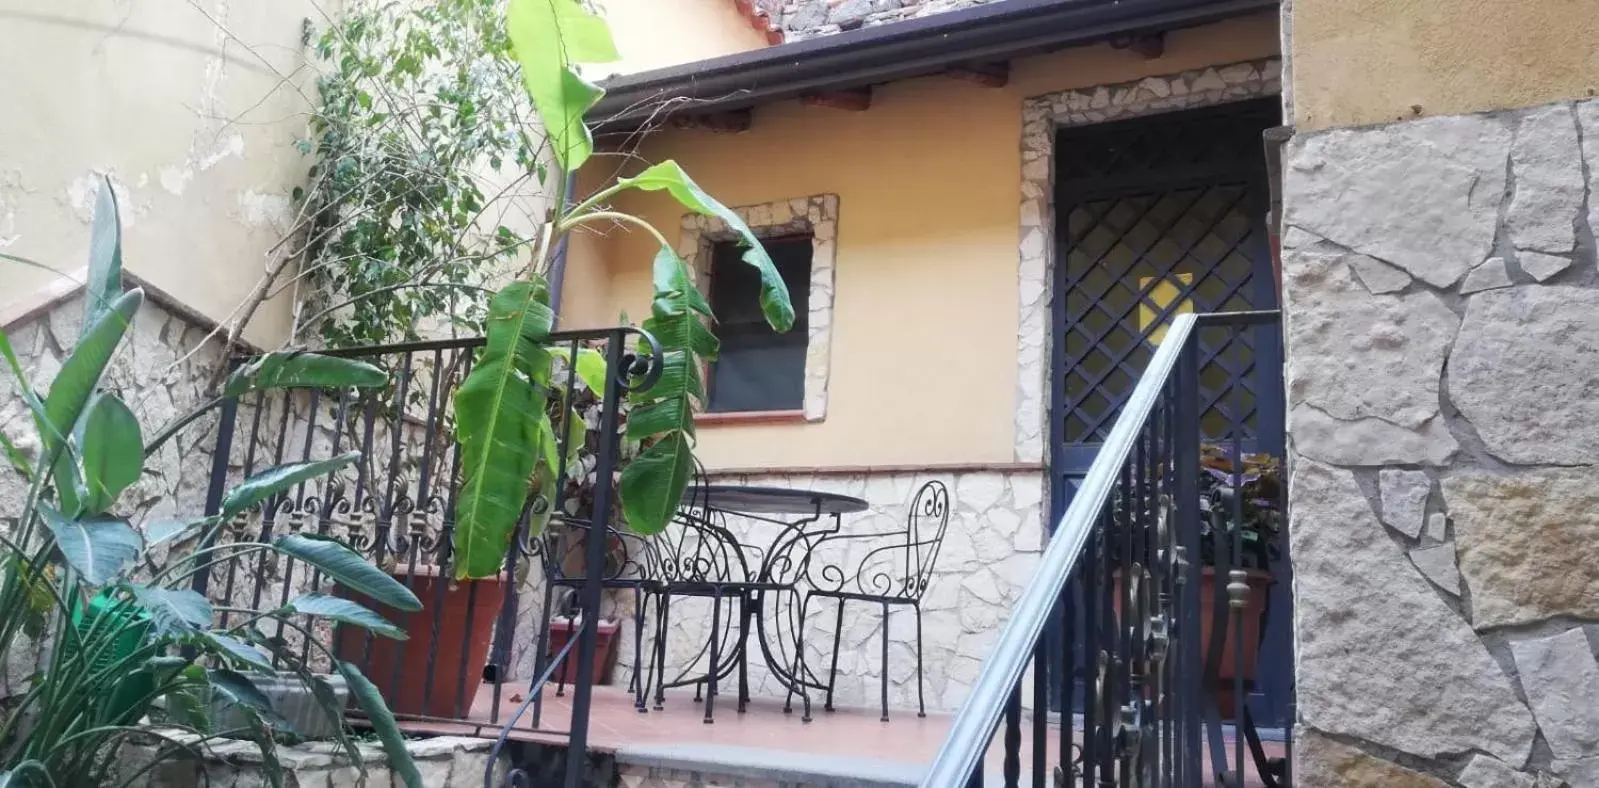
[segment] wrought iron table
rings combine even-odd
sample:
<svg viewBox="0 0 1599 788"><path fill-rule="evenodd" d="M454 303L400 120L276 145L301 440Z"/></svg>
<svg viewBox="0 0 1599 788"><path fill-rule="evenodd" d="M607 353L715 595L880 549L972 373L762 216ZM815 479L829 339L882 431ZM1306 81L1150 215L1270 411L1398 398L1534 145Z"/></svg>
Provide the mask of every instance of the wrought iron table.
<svg viewBox="0 0 1599 788"><path fill-rule="evenodd" d="M742 585L742 610L737 642L726 664L728 673L736 666L739 671L738 711L744 711L749 697L748 674L749 638L753 619L756 641L768 670L789 692L787 696L800 695L804 706L804 720L811 720L808 688L823 689L817 681L805 679L808 672L802 664L800 629L803 625L797 605L789 605L786 628L775 597L797 596L797 582L804 577L811 542L821 536L839 532L843 514L866 511L870 504L861 498L821 491L762 486L707 484L693 490L686 503L706 523L724 524L729 516L775 525L777 532L759 553L759 562ZM714 696L714 683L725 675L708 676ZM707 697L706 721L711 721L711 701ZM723 524L717 529L733 538ZM776 617L769 624L765 612Z"/></svg>

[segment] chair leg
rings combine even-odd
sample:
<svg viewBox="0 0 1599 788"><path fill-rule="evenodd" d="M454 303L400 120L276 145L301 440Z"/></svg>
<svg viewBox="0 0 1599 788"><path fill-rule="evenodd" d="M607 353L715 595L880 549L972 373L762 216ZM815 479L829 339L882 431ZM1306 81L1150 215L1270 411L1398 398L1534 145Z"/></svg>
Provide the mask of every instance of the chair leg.
<svg viewBox="0 0 1599 788"><path fill-rule="evenodd" d="M802 722L809 723L813 720L811 699L809 693L809 687L806 682L810 673L804 661L804 634L808 619L808 606L811 598L807 595L801 603L801 610L799 622L795 656L795 666L793 672L794 680L799 687L803 707Z"/></svg>
<svg viewBox="0 0 1599 788"><path fill-rule="evenodd" d="M841 643L842 621L846 601L842 598L838 598L831 658L824 710L828 712L834 712L834 692L835 688L839 654Z"/></svg>
<svg viewBox="0 0 1599 788"><path fill-rule="evenodd" d="M557 685L557 689L556 693L557 697L564 696L565 684L564 679L568 662L556 667ZM578 634L573 630L573 624L575 620L575 616L569 615L564 617L567 625L567 637L570 638ZM567 658L570 660L576 651L575 647L572 651L568 652Z"/></svg>
<svg viewBox="0 0 1599 788"><path fill-rule="evenodd" d="M664 697L666 649L665 639L669 621L669 594L661 594L657 612L657 626L655 638L655 660L656 678L654 704L654 710L662 710L664 706Z"/></svg>
<svg viewBox="0 0 1599 788"><path fill-rule="evenodd" d="M646 670L643 660L643 643L646 615L647 598L639 587L634 587L635 607L634 619L635 627L634 648L635 654L632 679L634 686L636 710L640 713L646 713L646 684L645 680Z"/></svg>
<svg viewBox="0 0 1599 788"><path fill-rule="evenodd" d="M544 588L542 615L539 619L541 630L537 636L534 677L542 675L549 662L549 650L550 628L553 599L554 584L547 573ZM541 685L536 690L533 710L532 727L536 729L540 727L544 689Z"/></svg>
<svg viewBox="0 0 1599 788"><path fill-rule="evenodd" d="M738 687L737 712L741 714L746 713L750 695L748 673L748 639L750 628L751 607L748 594L740 594L740 627L738 647Z"/></svg>
<svg viewBox="0 0 1599 788"><path fill-rule="evenodd" d="M710 662L706 682L704 724L714 724L714 707L717 691L716 686L719 667L719 645L721 621L721 596L719 591L713 594L713 602L711 636L709 647Z"/></svg>
<svg viewBox="0 0 1599 788"><path fill-rule="evenodd" d="M881 722L889 722L888 709L888 684L889 662L889 607L887 603L882 604L882 637L881 642L882 658L880 671L881 705Z"/></svg>
<svg viewBox="0 0 1599 788"><path fill-rule="evenodd" d="M804 632L810 598L807 594L800 602L800 610L798 618L794 659L790 668L791 680L786 688L785 701L783 710L785 714L792 714L792 701L796 691L796 686L800 687L800 694L804 695L803 688L805 679L803 663L804 641ZM809 721L808 708L803 721Z"/></svg>
<svg viewBox="0 0 1599 788"><path fill-rule="evenodd" d="M916 648L917 670L916 674L919 712L918 717L926 718L925 703L925 683L923 673L923 649L922 616L919 604L913 606L916 624Z"/></svg>

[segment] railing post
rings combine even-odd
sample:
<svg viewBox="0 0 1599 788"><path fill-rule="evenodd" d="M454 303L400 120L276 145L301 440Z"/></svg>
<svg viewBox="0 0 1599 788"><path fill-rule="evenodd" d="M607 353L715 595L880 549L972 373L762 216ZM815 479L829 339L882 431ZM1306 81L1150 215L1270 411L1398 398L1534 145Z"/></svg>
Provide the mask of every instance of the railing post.
<svg viewBox="0 0 1599 788"><path fill-rule="evenodd" d="M1177 765L1181 784L1198 783L1203 772L1199 758L1199 716L1203 705L1202 671L1198 670L1200 621L1198 605L1201 577L1199 492L1200 444L1200 426L1197 352L1198 330L1187 337L1178 359L1173 444L1173 465L1175 473L1175 523L1177 540L1183 551L1178 569L1177 605L1179 628L1173 657L1177 662Z"/></svg>
<svg viewBox="0 0 1599 788"><path fill-rule="evenodd" d="M603 592L606 550L613 490L613 470L619 449L618 410L623 391L625 336L616 330L607 339L606 364L607 374L600 425L600 438L597 460L594 508L585 545L586 551L585 579L581 596L581 605L584 624L580 631L576 657L578 661L574 688L565 780L565 788L581 788L585 776L587 739L594 681L594 659L598 628L597 623Z"/></svg>
<svg viewBox="0 0 1599 788"><path fill-rule="evenodd" d="M203 513L208 517L217 515L221 509L221 502L227 487L227 476L237 416L237 398L230 398L223 401L219 416L217 441L215 445L210 479ZM197 567L192 585L192 589L203 596L207 594L213 561L207 560L203 568ZM211 548L221 529L208 529L208 538L196 549L201 550Z"/></svg>

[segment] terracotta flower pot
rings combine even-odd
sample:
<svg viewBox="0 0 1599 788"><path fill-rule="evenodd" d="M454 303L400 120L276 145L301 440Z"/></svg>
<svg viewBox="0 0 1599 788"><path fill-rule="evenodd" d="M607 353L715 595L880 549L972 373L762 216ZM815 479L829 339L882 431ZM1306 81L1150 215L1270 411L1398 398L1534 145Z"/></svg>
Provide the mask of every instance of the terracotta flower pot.
<svg viewBox="0 0 1599 788"><path fill-rule="evenodd" d="M609 684L616 655L616 636L619 627L616 621L602 619L598 622L596 645L593 661L595 684ZM581 619L569 620L557 617L550 622L548 657L553 658L564 648L572 634L581 624ZM577 645L568 657L552 676L552 680L567 684L576 683L578 671Z"/></svg>
<svg viewBox="0 0 1599 788"><path fill-rule="evenodd" d="M413 572L402 566L392 572L401 583L406 584L423 604L422 611L406 613L384 606L354 591L339 586L336 593L364 605L407 631L409 640L399 641L369 634L360 628L340 626L336 635L335 652L340 658L358 666L383 694L393 713L452 718L463 717L470 709L482 681L482 671L491 648L494 629L505 600L507 576L454 584L450 577L440 577L437 566L417 566ZM433 668L431 678L427 675L430 657Z"/></svg>
<svg viewBox="0 0 1599 788"><path fill-rule="evenodd" d="M1234 694L1235 677L1242 676L1246 690L1253 686L1260 647L1262 622L1271 578L1270 572L1256 569L1245 569L1245 581L1248 586L1242 618L1243 651L1242 658L1236 653L1238 633L1232 629L1234 618L1229 617L1215 684L1211 688L1211 694L1222 717L1231 718L1236 709ZM1225 579L1221 582L1219 593L1214 568L1205 566L1202 570L1199 599L1200 609L1200 654L1202 661L1209 658L1215 605L1228 605ZM1113 607L1119 617L1121 602L1121 579L1118 571L1113 584Z"/></svg>

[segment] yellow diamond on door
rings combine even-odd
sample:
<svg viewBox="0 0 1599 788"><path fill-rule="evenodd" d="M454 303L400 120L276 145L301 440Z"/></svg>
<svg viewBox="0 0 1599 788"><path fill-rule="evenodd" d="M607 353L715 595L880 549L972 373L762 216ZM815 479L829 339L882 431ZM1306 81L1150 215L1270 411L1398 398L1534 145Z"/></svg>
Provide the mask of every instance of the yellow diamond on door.
<svg viewBox="0 0 1599 788"><path fill-rule="evenodd" d="M1155 277L1139 277L1139 290L1144 295L1139 305L1139 328L1152 346L1158 346L1163 338L1171 318L1177 315L1194 312L1192 299L1185 298L1168 312L1164 311L1174 303L1185 288L1193 284L1193 274L1181 273L1171 277L1163 278L1157 283ZM1157 326L1157 317L1162 318Z"/></svg>

